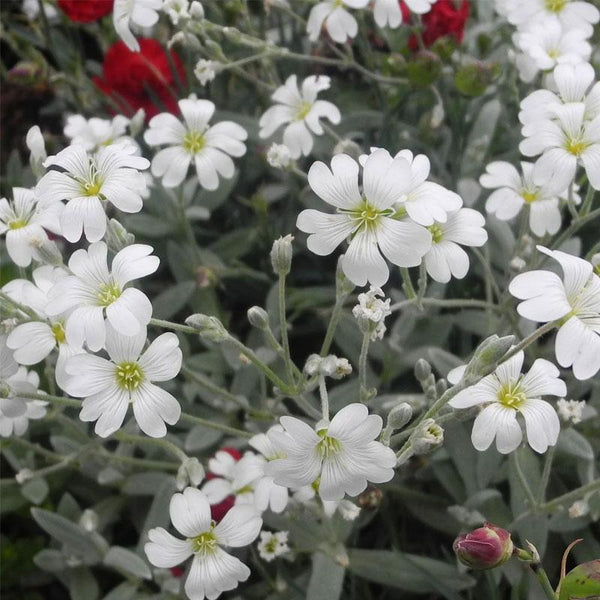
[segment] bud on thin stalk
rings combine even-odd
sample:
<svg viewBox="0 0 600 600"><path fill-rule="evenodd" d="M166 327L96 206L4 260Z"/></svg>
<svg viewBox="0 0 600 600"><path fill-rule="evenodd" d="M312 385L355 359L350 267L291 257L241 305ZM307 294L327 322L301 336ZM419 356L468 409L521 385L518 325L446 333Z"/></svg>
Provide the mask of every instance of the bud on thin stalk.
<svg viewBox="0 0 600 600"><path fill-rule="evenodd" d="M514 552L514 546L509 532L487 522L484 526L466 534L460 536L454 541L453 548L457 556L462 563L474 569L487 570L501 565L510 559Z"/></svg>

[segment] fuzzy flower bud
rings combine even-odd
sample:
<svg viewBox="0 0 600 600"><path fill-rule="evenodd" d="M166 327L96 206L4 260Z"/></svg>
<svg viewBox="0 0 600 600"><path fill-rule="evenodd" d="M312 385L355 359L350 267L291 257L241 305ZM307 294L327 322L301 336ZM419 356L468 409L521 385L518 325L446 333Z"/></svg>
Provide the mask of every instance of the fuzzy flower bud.
<svg viewBox="0 0 600 600"><path fill-rule="evenodd" d="M135 236L127 231L120 222L113 218L108 221L105 237L106 244L112 252L117 253L124 248L134 243L135 241Z"/></svg>
<svg viewBox="0 0 600 600"><path fill-rule="evenodd" d="M290 234L278 238L273 244L270 255L274 273L280 275L287 275L290 271L292 259L292 244L294 237Z"/></svg>
<svg viewBox="0 0 600 600"><path fill-rule="evenodd" d="M268 164L274 168L283 169L289 167L291 160L291 154L289 149L286 145L273 143L269 148L267 152L266 157Z"/></svg>
<svg viewBox="0 0 600 600"><path fill-rule="evenodd" d="M510 533L487 522L484 526L469 533L460 536L454 541L453 548L457 556L462 563L474 569L490 569L502 565L512 556L514 548Z"/></svg>
<svg viewBox="0 0 600 600"><path fill-rule="evenodd" d="M414 454L419 455L425 454L443 443L444 435L444 429L436 423L433 419L425 419L418 427L418 429L415 433L411 443Z"/></svg>
<svg viewBox="0 0 600 600"><path fill-rule="evenodd" d="M28 130L26 137L26 144L30 152L30 164L36 177L40 177L46 172L42 164L46 160L47 156L45 146L45 142L40 129L39 126L35 125Z"/></svg>
<svg viewBox="0 0 600 600"><path fill-rule="evenodd" d="M202 337L211 341L218 342L225 341L229 336L227 331L219 319L213 316L197 313L187 318L185 322L189 326L197 329Z"/></svg>
<svg viewBox="0 0 600 600"><path fill-rule="evenodd" d="M15 476L15 481L16 479L17 483L21 485L25 483L30 480L33 476L33 472L29 469L25 468L18 471Z"/></svg>
<svg viewBox="0 0 600 600"><path fill-rule="evenodd" d="M467 366L464 377L466 380L473 379L478 379L487 375L494 370L500 360L507 352L513 344L515 338L512 335L500 337L494 334L486 339L479 345Z"/></svg>
<svg viewBox="0 0 600 600"><path fill-rule="evenodd" d="M403 428L412 418L413 410L411 406L407 402L402 402L393 408L389 413L387 419L387 427L396 430Z"/></svg>
<svg viewBox="0 0 600 600"><path fill-rule="evenodd" d="M352 157L357 160L362 153L362 151L360 147L357 143L350 139L343 139L335 145L333 151L333 155L343 153L348 155Z"/></svg>
<svg viewBox="0 0 600 600"><path fill-rule="evenodd" d="M247 316L248 320L252 326L262 331L268 329L269 325L269 320L268 313L262 308L258 306L252 306L247 312Z"/></svg>
<svg viewBox="0 0 600 600"><path fill-rule="evenodd" d="M205 476L204 468L197 458L188 458L179 467L176 478L176 484L179 492L189 486L196 487L201 483Z"/></svg>
<svg viewBox="0 0 600 600"><path fill-rule="evenodd" d="M79 520L79 523L82 528L89 532L92 532L96 530L98 526L99 520L98 514L94 510L90 509L85 509L82 514Z"/></svg>
<svg viewBox="0 0 600 600"><path fill-rule="evenodd" d="M189 12L191 17L196 20L200 20L204 18L205 14L202 4L198 0L193 0L190 6Z"/></svg>
<svg viewBox="0 0 600 600"><path fill-rule="evenodd" d="M59 248L54 241L42 236L36 237L32 236L29 241L33 251L33 255L36 260L46 265L58 266L63 264L63 258Z"/></svg>
<svg viewBox="0 0 600 600"><path fill-rule="evenodd" d="M431 374L431 366L429 362L422 358L415 363L414 372L416 379L421 382L426 381Z"/></svg>

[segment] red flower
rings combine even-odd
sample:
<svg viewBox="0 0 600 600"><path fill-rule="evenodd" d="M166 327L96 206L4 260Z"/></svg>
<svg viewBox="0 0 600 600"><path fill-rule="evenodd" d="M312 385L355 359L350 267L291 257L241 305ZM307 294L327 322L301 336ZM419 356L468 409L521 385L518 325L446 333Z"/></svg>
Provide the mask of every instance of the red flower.
<svg viewBox="0 0 600 600"><path fill-rule="evenodd" d="M58 0L58 5L67 16L74 22L86 23L95 21L111 13L113 9L113 0Z"/></svg>
<svg viewBox="0 0 600 600"><path fill-rule="evenodd" d="M211 518L217 522L221 521L226 514L233 506L235 502L235 495L230 495L219 503L211 506ZM231 447L223 447L221 450L231 455L237 463L243 455L236 449ZM206 477L209 480L220 477L209 471Z"/></svg>
<svg viewBox="0 0 600 600"><path fill-rule="evenodd" d="M438 0L432 7L432 9L422 17L423 27L422 38L426 47L430 47L439 38L445 36L454 36L457 42L461 43L463 38L465 25L470 13L470 7L469 0L461 0L460 3L456 0ZM409 40L409 48L412 50L418 50L418 42L416 36L412 36ZM401 6L403 14L403 22L410 20L410 12L403 2Z"/></svg>
<svg viewBox="0 0 600 600"><path fill-rule="evenodd" d="M117 42L111 46L105 56L103 66L103 78L93 77L94 83L117 103L124 114L133 115L138 109L143 108L148 119L165 110L172 113L178 113L176 83L176 77L172 71L168 55L159 42L153 39L139 39L140 52L131 52L123 42ZM185 84L185 73L183 64L175 52L170 50L171 61L175 66L180 81ZM154 103L157 97L160 103Z"/></svg>

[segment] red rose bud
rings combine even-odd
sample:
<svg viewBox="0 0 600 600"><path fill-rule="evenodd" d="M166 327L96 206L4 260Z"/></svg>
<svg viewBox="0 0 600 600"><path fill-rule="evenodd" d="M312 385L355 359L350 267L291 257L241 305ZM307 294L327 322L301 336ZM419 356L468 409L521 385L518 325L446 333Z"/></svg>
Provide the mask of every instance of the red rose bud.
<svg viewBox="0 0 600 600"><path fill-rule="evenodd" d="M71 20L75 22L86 23L95 21L111 13L113 9L113 0L58 0L58 5L67 16Z"/></svg>
<svg viewBox="0 0 600 600"><path fill-rule="evenodd" d="M486 522L484 526L469 533L460 536L454 541L453 549L460 561L464 564L474 569L491 569L504 563L512 556L514 548L509 532Z"/></svg>
<svg viewBox="0 0 600 600"><path fill-rule="evenodd" d="M140 46L140 52L131 52L123 42L114 43L106 53L103 64L103 77L94 77L93 80L97 87L110 97L124 114L132 116L138 109L144 108L147 120L164 110L178 115L176 80L185 83L185 70L182 62L175 52L171 50L169 55L159 42L152 38L138 39ZM171 63L177 72L177 76L171 69Z"/></svg>

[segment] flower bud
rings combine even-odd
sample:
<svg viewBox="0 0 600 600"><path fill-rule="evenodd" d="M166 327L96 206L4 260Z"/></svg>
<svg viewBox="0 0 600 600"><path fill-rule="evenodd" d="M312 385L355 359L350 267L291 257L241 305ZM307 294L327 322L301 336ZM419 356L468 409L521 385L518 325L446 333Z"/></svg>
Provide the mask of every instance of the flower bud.
<svg viewBox="0 0 600 600"><path fill-rule="evenodd" d="M263 331L269 328L269 320L268 313L262 308L258 306L252 306L247 312L247 316L248 320L252 326L258 329Z"/></svg>
<svg viewBox="0 0 600 600"><path fill-rule="evenodd" d="M421 382L426 381L431 373L431 367L428 361L422 358L421 358L415 363L414 372L415 376L417 380Z"/></svg>
<svg viewBox="0 0 600 600"><path fill-rule="evenodd" d="M179 491L181 491L187 487L190 486L196 487L201 483L205 476L204 468L197 458L187 458L179 467L176 478L176 484Z"/></svg>
<svg viewBox="0 0 600 600"><path fill-rule="evenodd" d="M197 313L187 318L185 322L189 326L197 329L202 337L211 341L218 342L225 341L229 336L227 331L219 319L213 316Z"/></svg>
<svg viewBox="0 0 600 600"><path fill-rule="evenodd" d="M27 468L23 468L16 473L15 478L18 484L22 485L23 484L30 480L33 476L33 472L29 469Z"/></svg>
<svg viewBox="0 0 600 600"><path fill-rule="evenodd" d="M189 12L191 17L196 20L200 20L203 19L205 14L202 4L196 0L193 0L190 6Z"/></svg>
<svg viewBox="0 0 600 600"><path fill-rule="evenodd" d="M341 139L335 146L333 150L333 155L342 153L347 154L356 160L357 160L362 153L362 151L360 147L357 143L350 139Z"/></svg>
<svg viewBox="0 0 600 600"><path fill-rule="evenodd" d="M42 163L47 157L45 146L45 142L39 126L35 125L28 130L26 137L26 144L30 152L30 165L37 178L41 177L45 172L45 170Z"/></svg>
<svg viewBox="0 0 600 600"><path fill-rule="evenodd" d="M63 264L63 258L59 248L55 242L44 237L40 236L32 236L29 241L32 249L34 258L38 261L46 265L58 266Z"/></svg>
<svg viewBox="0 0 600 600"><path fill-rule="evenodd" d="M512 345L514 341L514 336L510 335L509 336L499 337L494 334L486 339L479 345L474 354L465 371L464 379L478 379L491 373L496 367L501 358L505 355Z"/></svg>
<svg viewBox="0 0 600 600"><path fill-rule="evenodd" d="M487 522L484 526L469 533L460 536L454 541L453 548L457 556L462 563L474 569L490 569L502 565L512 556L514 548L510 533Z"/></svg>
<svg viewBox="0 0 600 600"><path fill-rule="evenodd" d="M294 239L292 235L288 234L287 236L281 237L274 242L272 248L270 255L274 273L280 275L286 275L290 272L292 257L292 242Z"/></svg>
<svg viewBox="0 0 600 600"><path fill-rule="evenodd" d="M117 253L124 248L134 243L135 241L135 236L127 231L120 222L113 218L108 221L105 237L106 244L112 252Z"/></svg>
<svg viewBox="0 0 600 600"><path fill-rule="evenodd" d="M130 120L129 125L129 129L132 137L136 136L143 130L145 125L146 113L144 109L140 107Z"/></svg>
<svg viewBox="0 0 600 600"><path fill-rule="evenodd" d="M443 443L444 435L444 429L436 423L433 419L426 419L418 426L411 443L412 449L416 455L422 455L427 453Z"/></svg>
<svg viewBox="0 0 600 600"><path fill-rule="evenodd" d="M359 496L358 501L359 505L363 508L372 509L379 507L382 501L383 497L383 493L380 488L374 487L370 487Z"/></svg>
<svg viewBox="0 0 600 600"><path fill-rule="evenodd" d="M92 532L96 530L98 526L99 519L98 515L94 510L90 509L85 509L82 514L79 520L79 525L88 532Z"/></svg>
<svg viewBox="0 0 600 600"><path fill-rule="evenodd" d="M407 402L402 402L390 411L387 418L387 427L396 430L403 428L412 418L413 410L411 406Z"/></svg>

